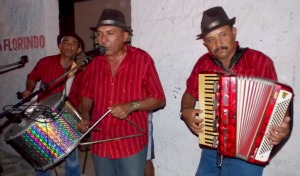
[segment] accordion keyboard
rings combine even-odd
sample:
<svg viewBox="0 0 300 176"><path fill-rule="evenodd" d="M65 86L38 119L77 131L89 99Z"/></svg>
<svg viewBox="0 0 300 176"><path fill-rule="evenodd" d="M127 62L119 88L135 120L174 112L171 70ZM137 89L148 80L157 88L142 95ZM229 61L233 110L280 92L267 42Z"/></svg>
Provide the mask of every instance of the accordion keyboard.
<svg viewBox="0 0 300 176"><path fill-rule="evenodd" d="M217 74L199 74L198 80L199 84L199 93L198 91L199 97L199 109L203 111L203 112L199 114L199 118L205 120L200 124L204 125L203 130L204 131L199 133L199 141L200 145L203 145L207 147L213 148L217 148L218 140L218 135L217 128L218 122L217 117L218 115L215 110L217 105L217 96L216 94L217 90L216 90L219 77Z"/></svg>

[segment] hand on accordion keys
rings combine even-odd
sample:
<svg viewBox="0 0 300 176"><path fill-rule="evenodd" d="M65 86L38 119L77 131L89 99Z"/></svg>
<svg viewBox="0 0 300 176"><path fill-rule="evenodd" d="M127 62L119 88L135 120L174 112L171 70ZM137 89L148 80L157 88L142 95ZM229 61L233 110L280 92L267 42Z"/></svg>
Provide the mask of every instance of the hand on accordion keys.
<svg viewBox="0 0 300 176"><path fill-rule="evenodd" d="M284 139L289 135L290 131L290 124L291 118L289 116L285 116L283 121L280 127L273 126L271 131L270 132L267 136L269 140L269 144L272 145L277 145Z"/></svg>
<svg viewBox="0 0 300 176"><path fill-rule="evenodd" d="M199 125L203 122L203 119L199 119L198 116L201 112L202 114L202 110L196 109L191 109L185 108L181 110L181 118L185 123L187 126L193 133L197 135L201 132L202 132L203 125Z"/></svg>

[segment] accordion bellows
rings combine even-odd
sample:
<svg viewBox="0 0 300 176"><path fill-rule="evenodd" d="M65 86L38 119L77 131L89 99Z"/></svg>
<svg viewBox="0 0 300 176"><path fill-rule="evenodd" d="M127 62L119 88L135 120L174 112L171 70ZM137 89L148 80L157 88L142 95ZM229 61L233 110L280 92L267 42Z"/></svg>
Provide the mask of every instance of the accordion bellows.
<svg viewBox="0 0 300 176"><path fill-rule="evenodd" d="M293 96L293 91L291 87L274 81L259 78L236 76L231 75L227 76L216 74L199 74L199 107L203 112L199 114L199 118L205 120L201 123L204 125L203 130L199 135L199 142L202 147L217 149L220 154L224 156L238 158L254 164L264 165L268 163L273 146L269 145L269 141L266 136L270 131L272 126L280 126Z"/></svg>

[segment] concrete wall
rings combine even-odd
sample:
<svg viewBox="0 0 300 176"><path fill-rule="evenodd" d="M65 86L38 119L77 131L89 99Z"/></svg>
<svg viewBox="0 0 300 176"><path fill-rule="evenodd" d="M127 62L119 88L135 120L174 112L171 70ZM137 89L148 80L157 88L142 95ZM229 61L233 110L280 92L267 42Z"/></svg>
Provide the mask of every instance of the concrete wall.
<svg viewBox="0 0 300 176"><path fill-rule="evenodd" d="M2 66L20 61L20 57L26 55L29 61L24 68L14 69L16 70L6 71L10 68L0 70L0 95L1 99L0 104L1 112L3 107L7 105L14 105L20 101L17 98L16 93L25 89L26 76L31 70L40 58L51 54L58 53L58 50L56 42L56 37L59 31L58 14L58 0L24 0L20 1L14 0L1 0L0 13L0 65ZM5 149L2 145L3 141L1 135L0 142L0 149ZM2 118L0 122L2 122L6 119Z"/></svg>
<svg viewBox="0 0 300 176"><path fill-rule="evenodd" d="M295 68L300 66L299 56L300 34L298 31L300 22L299 9L300 2L295 0L284 1L278 0L253 1L223 0L210 1L206 0L132 0L131 6L132 14L132 26L134 33L132 44L149 52L154 59L167 97L167 105L165 109L154 114L154 133L156 158L154 161L157 176L187 176L194 175L198 165L201 150L198 146L197 138L192 135L185 125L179 118L180 101L185 87L185 82L198 58L207 51L203 45L201 40L195 40L195 36L200 33L200 23L203 11L214 6L223 6L230 18L236 17L236 26L238 30L237 38L242 47L250 47L262 51L273 59L278 73L279 81L288 84L292 86L296 95L295 100L295 121L293 133L287 144L279 154L272 160L270 165L266 167L264 175L274 176L275 175L294 176L298 175L296 171L300 154L299 148L300 142L297 138L300 134L299 113L299 93L300 70Z"/></svg>
<svg viewBox="0 0 300 176"><path fill-rule="evenodd" d="M0 33L0 64L1 66L19 61L19 58L24 55L27 55L29 61L24 68L19 69L5 73L0 74L1 83L0 88L0 98L1 96L0 108L8 104L12 104L16 102L16 92L24 90L26 77L27 74L41 57L58 52L56 41L56 37L58 34L58 4L56 0L47 1L45 0L38 1L32 0L25 0L21 2L13 0L2 0L0 10L0 26L1 24Z"/></svg>

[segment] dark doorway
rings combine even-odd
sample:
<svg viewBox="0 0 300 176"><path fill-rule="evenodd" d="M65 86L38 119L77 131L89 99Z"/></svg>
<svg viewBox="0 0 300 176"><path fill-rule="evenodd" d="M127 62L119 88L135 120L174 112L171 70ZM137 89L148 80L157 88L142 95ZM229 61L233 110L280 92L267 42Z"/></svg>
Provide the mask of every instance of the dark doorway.
<svg viewBox="0 0 300 176"><path fill-rule="evenodd" d="M60 33L64 33L73 32L75 31L74 12L74 0L59 0L59 27Z"/></svg>

